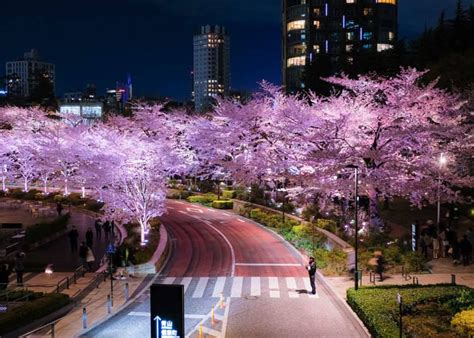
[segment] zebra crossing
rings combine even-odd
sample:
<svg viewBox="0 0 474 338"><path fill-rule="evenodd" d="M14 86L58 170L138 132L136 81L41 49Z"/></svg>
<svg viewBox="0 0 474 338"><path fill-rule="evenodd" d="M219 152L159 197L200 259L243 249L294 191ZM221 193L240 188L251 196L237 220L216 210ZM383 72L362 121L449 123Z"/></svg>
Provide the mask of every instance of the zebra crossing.
<svg viewBox="0 0 474 338"><path fill-rule="evenodd" d="M319 298L318 292L314 295L310 293L311 289L309 278L301 277L230 277L220 276L218 277L169 277L156 279L156 283L163 284L182 284L184 287L185 297L193 299L210 298L218 298L222 296L226 297L235 298L255 297L262 298L264 297L273 299L284 298L296 299L301 298Z"/></svg>

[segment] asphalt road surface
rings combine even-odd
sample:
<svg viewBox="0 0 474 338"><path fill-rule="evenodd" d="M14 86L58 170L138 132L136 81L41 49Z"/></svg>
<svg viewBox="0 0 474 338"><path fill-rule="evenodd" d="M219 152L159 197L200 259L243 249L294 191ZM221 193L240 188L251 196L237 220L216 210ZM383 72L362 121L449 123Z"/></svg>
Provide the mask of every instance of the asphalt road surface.
<svg viewBox="0 0 474 338"><path fill-rule="evenodd" d="M211 209L179 201L167 201L168 213L160 218L168 230L172 246L172 253L168 263L161 275L156 277L155 283L182 284L185 290L185 328L187 337L198 337L198 331L202 330L203 337L367 337L367 334L342 301L319 279L317 283L317 294L311 296L308 276L301 255L278 236L266 229L230 212ZM87 337L150 337L149 292L145 292L121 312L88 333Z"/></svg>

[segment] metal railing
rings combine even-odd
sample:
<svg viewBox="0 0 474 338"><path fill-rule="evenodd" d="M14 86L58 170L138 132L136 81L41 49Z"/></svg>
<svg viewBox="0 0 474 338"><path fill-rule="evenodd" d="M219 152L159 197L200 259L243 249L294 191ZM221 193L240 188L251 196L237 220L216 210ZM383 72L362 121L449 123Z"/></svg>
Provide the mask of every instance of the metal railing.
<svg viewBox="0 0 474 338"><path fill-rule="evenodd" d="M24 334L19 337L23 338L28 337L31 335L38 334L40 331L42 336L46 335L50 335L53 338L55 337L55 326L59 321L63 319L64 318L59 318L38 328Z"/></svg>

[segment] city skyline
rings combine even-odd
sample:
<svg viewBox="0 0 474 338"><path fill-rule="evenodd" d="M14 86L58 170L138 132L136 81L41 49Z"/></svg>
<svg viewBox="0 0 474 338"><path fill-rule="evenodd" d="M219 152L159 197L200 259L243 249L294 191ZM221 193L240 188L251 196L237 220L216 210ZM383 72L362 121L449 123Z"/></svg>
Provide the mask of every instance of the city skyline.
<svg viewBox="0 0 474 338"><path fill-rule="evenodd" d="M225 25L232 39L231 70L245 68L247 72L233 72L232 89L255 90L258 86L257 82L264 79L276 84L281 84L281 7L279 2L265 1L246 6L245 2L236 3L224 3L208 0L199 6L191 3L184 6L152 0L128 1L104 1L99 4L87 1L72 10L60 1L52 0L38 4L28 0L21 0L23 12L13 11L18 4L3 4L1 29L5 48L0 51L0 63L11 61L34 47L38 50L43 59L56 65L57 78L56 82L57 94L84 88L87 83L95 83L99 94L114 86L115 82L124 78L130 72L135 80L135 89L138 96L166 96L181 100L189 98L192 63L193 34L201 24ZM452 15L457 0L431 1L422 0L415 3L399 2L399 38L413 38L420 34L425 27L434 25L442 9L446 9L448 17ZM474 1L463 1L464 6L471 5ZM422 11L424 18L415 17Z"/></svg>

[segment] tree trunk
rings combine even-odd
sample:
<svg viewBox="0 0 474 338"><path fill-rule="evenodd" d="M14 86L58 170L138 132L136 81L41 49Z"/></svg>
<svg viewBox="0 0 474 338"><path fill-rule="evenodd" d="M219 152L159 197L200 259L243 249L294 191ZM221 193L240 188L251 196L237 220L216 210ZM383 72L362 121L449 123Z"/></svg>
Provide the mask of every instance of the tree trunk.
<svg viewBox="0 0 474 338"><path fill-rule="evenodd" d="M64 193L64 195L68 196L67 195L69 194L68 189L68 181L67 177L64 181L65 185L64 190L65 188Z"/></svg>
<svg viewBox="0 0 474 338"><path fill-rule="evenodd" d="M46 195L48 193L47 188L47 179L43 179L44 189L43 187L44 191L43 193Z"/></svg>
<svg viewBox="0 0 474 338"><path fill-rule="evenodd" d="M27 192L28 192L29 188L28 190L28 179L26 178L24 178L24 191Z"/></svg>
<svg viewBox="0 0 474 338"><path fill-rule="evenodd" d="M371 228L375 230L381 230L383 227L383 222L381 218L379 213L378 202L378 195L377 191L373 188L369 188L369 219L370 217L369 223Z"/></svg>

